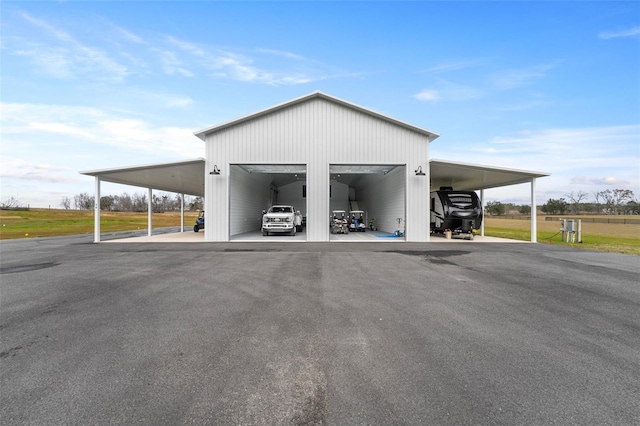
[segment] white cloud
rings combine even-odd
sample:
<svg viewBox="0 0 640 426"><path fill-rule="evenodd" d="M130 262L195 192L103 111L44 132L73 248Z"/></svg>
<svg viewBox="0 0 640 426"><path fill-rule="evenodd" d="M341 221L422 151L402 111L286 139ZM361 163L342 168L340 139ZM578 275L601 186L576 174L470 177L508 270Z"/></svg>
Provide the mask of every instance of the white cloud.
<svg viewBox="0 0 640 426"><path fill-rule="evenodd" d="M626 126L615 126L588 128L546 129L535 131L528 130L517 135L495 137L488 142L493 152L510 153L539 153L570 161L574 157L593 157L597 154L604 154L620 151L626 155L638 155L638 147L637 143L640 139L640 125L630 125ZM603 157L594 157L595 161ZM627 149L634 147L631 151Z"/></svg>
<svg viewBox="0 0 640 426"><path fill-rule="evenodd" d="M612 186L617 186L626 185L632 183L627 180L612 176L602 177L573 176L570 181L571 184L585 185Z"/></svg>
<svg viewBox="0 0 640 426"><path fill-rule="evenodd" d="M74 77L73 64L69 57L69 53L67 49L57 48L35 44L31 44L13 51L15 55L27 57L36 65L35 70L59 79L70 79Z"/></svg>
<svg viewBox="0 0 640 426"><path fill-rule="evenodd" d="M55 166L43 163L36 163L26 162L19 158L3 156L2 161L2 171L0 175L3 179L16 179L34 181L60 183L76 183L80 179L70 176L70 172L74 175L76 174L68 168Z"/></svg>
<svg viewBox="0 0 640 426"><path fill-rule="evenodd" d="M300 60L307 60L306 58L300 55L293 53L285 51L273 49L257 49L257 52L260 53L272 55L279 56L289 59Z"/></svg>
<svg viewBox="0 0 640 426"><path fill-rule="evenodd" d="M143 38L142 38L128 30L125 29L118 26L114 26L114 29L124 37L127 41L138 44L146 44L146 43Z"/></svg>
<svg viewBox="0 0 640 426"><path fill-rule="evenodd" d="M437 100L450 101L466 101L480 98L485 95L484 91L470 86L454 83L444 80L439 80L435 88L427 89L415 95L414 98L421 101L433 101Z"/></svg>
<svg viewBox="0 0 640 426"><path fill-rule="evenodd" d="M184 64L182 60L180 60L175 52L167 50L155 49L151 49L157 53L163 65L163 70L167 75L171 75L178 74L184 77L193 77L195 73L183 67Z"/></svg>
<svg viewBox="0 0 640 426"><path fill-rule="evenodd" d="M208 54L204 50L194 43L179 40L172 36L168 36L167 39L171 45L179 48L185 52L198 57L204 57Z"/></svg>
<svg viewBox="0 0 640 426"><path fill-rule="evenodd" d="M40 37L40 41L35 42L14 37L10 46L17 45L9 49L16 55L27 57L37 66L37 70L56 78L65 79L79 78L83 76L89 76L99 80L120 81L131 73L128 68L115 60L102 49L81 43L67 32L23 12L22 16L26 22L43 31L48 37Z"/></svg>
<svg viewBox="0 0 640 426"><path fill-rule="evenodd" d="M598 37L602 39L622 38L631 37L640 38L640 27L635 27L627 30L615 31L606 31L599 33Z"/></svg>
<svg viewBox="0 0 640 426"><path fill-rule="evenodd" d="M178 38L172 35L158 34L144 39L126 28L110 23L100 25L107 31L96 32L90 27L75 27L73 32L31 15L24 13L21 17L31 30L19 36L10 35L3 38L3 48L15 55L25 57L35 65L34 71L59 79L74 80L121 82L133 75L150 75L159 70L168 76L192 77L205 75L238 81L270 85L296 85L336 78L351 78L355 75L291 52L277 49L255 49L248 53L232 47L223 49Z"/></svg>
<svg viewBox="0 0 640 426"><path fill-rule="evenodd" d="M27 125L32 129L45 132L56 133L66 135L82 137L91 139L95 139L95 135L87 132L81 128L74 126L66 124L58 123L49 123L31 122Z"/></svg>
<svg viewBox="0 0 640 426"><path fill-rule="evenodd" d="M22 16L26 21L52 35L59 40L67 42L76 43L72 36L63 30L58 29L44 21L36 18L26 13L22 13Z"/></svg>
<svg viewBox="0 0 640 426"><path fill-rule="evenodd" d="M87 141L93 145L124 147L131 151L152 152L182 157L198 157L205 147L192 135L193 129L182 128L173 126L158 126L144 120L118 116L112 113L95 108L78 107L59 105L9 104L0 104L3 137L14 135L27 139L33 142L45 140L50 144L50 139L42 138L38 133L44 133L52 136L61 135L65 137L60 143L72 145L76 143L86 148ZM3 143L3 151L11 150L19 152L19 147Z"/></svg>
<svg viewBox="0 0 640 426"><path fill-rule="evenodd" d="M522 69L517 69L507 70L494 74L490 79L493 85L499 89L504 90L509 90L531 84L534 80L542 78L546 76L547 72L557 67L557 64L544 64Z"/></svg>
<svg viewBox="0 0 640 426"><path fill-rule="evenodd" d="M354 76L347 73L335 72L328 66L293 53L275 49L256 49L252 56L228 49L221 49L181 40L173 36L166 37L170 46L178 49L178 52L170 51L165 49L163 60L166 68L171 74L182 71L184 76L186 69L181 67L184 63L180 58L180 53L197 60L191 64L192 69L196 68L211 72L216 77L245 82L273 85L294 85L305 84L330 78L341 78ZM278 58L279 62L274 62L273 56Z"/></svg>
<svg viewBox="0 0 640 426"><path fill-rule="evenodd" d="M640 125L535 130L526 129L511 135L498 136L485 141L458 144L454 161L493 166L550 173L551 176L539 179L537 184L539 200L560 197L572 191L582 190L590 194L607 188L618 187L631 190L640 195ZM527 202L527 196L522 196L523 188L507 187L491 191L501 196L504 201L514 200L520 196L519 202ZM441 144L437 141L431 145L431 157L436 158L451 158L451 144Z"/></svg>
<svg viewBox="0 0 640 426"><path fill-rule="evenodd" d="M2 133L32 133L34 128L30 127L30 123L57 123L71 127L82 128L84 124L88 121L100 119L107 114L97 108L60 105L33 104L25 103L0 103L0 116Z"/></svg>
<svg viewBox="0 0 640 426"><path fill-rule="evenodd" d="M413 96L418 100L423 101L431 101L438 100L441 98L436 90L427 89Z"/></svg>
<svg viewBox="0 0 640 426"><path fill-rule="evenodd" d="M427 69L425 72L432 73L440 73L444 72L455 71L476 67L480 65L486 61L483 60L471 60L467 61L460 61L444 62L433 66Z"/></svg>

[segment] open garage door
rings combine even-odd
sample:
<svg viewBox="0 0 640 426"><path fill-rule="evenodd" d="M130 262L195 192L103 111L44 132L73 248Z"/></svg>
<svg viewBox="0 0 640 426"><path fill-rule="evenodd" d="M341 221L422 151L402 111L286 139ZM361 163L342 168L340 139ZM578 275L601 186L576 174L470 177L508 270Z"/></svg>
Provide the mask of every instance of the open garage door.
<svg viewBox="0 0 640 426"><path fill-rule="evenodd" d="M230 169L230 209L229 216L230 241L306 241L305 222L307 208L306 197L306 164L231 164ZM293 236L283 232L273 232L268 236L262 236L262 212L274 205L282 205L293 206L296 212L300 212L302 224Z"/></svg>
<svg viewBox="0 0 640 426"><path fill-rule="evenodd" d="M329 213L330 241L404 241L404 229L406 213L406 165L361 165L335 164L330 166L330 209ZM343 212L345 217L344 222L342 218Z"/></svg>

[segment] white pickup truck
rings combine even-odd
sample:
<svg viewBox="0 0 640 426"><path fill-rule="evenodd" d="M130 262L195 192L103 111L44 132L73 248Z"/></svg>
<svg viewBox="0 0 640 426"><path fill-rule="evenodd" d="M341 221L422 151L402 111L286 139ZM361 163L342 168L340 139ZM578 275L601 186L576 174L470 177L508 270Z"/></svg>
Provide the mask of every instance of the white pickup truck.
<svg viewBox="0 0 640 426"><path fill-rule="evenodd" d="M262 224L262 230L263 236L267 236L271 233L287 233L290 235L295 235L297 231L302 231L302 217L300 211L296 211L294 207L289 205L275 205L270 207L267 211L263 211Z"/></svg>

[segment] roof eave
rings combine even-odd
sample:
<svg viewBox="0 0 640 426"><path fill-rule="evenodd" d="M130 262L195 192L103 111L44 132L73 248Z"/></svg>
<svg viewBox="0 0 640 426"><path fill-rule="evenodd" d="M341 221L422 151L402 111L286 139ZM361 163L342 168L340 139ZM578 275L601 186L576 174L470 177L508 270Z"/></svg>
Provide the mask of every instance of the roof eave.
<svg viewBox="0 0 640 426"><path fill-rule="evenodd" d="M188 160L157 163L114 168L83 171L78 172L81 174L91 176L95 176L112 173L128 171L126 172L146 169L159 168L172 166L176 166L206 162L205 158L199 157L197 158Z"/></svg>
<svg viewBox="0 0 640 426"><path fill-rule="evenodd" d="M483 170L491 170L489 171L516 173L538 178L550 176L550 173L535 171L519 169L507 168L502 167L488 166L477 164L458 162L448 161L446 160L432 159L428 162L433 165L434 163L443 165L458 166L468 168L475 168Z"/></svg>

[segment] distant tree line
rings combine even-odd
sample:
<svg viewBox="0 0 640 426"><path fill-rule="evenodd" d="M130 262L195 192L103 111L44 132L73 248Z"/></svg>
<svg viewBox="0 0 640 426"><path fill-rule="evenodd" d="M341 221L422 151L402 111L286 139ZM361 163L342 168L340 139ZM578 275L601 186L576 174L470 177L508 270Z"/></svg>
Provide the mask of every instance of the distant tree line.
<svg viewBox="0 0 640 426"><path fill-rule="evenodd" d="M543 205L541 209L544 213L551 214L564 214L568 213L577 214L595 214L618 215L635 215L640 214L640 201L634 195L633 191L626 189L608 189L606 190L594 193L594 201L588 201L587 198L589 194L583 191L572 192L559 199L550 199Z"/></svg>
<svg viewBox="0 0 640 426"><path fill-rule="evenodd" d="M559 199L549 199L546 203L541 206L540 210L544 213L552 215L575 214L595 214L618 215L635 215L640 214L640 200L634 196L633 191L625 189L607 189L593 194L594 200L588 201L589 194L583 191L572 192ZM502 203L498 201L491 201L486 204L486 211L488 215L498 216L506 214L512 214L515 212L523 214L530 214L532 208L527 205L517 205L510 203Z"/></svg>
<svg viewBox="0 0 640 426"><path fill-rule="evenodd" d="M142 193L129 194L125 192L120 195L108 195L100 197L100 209L106 211L146 212L148 208L148 199L146 194ZM181 202L179 194L160 193L156 194L152 194L152 212L180 211ZM61 199L60 206L65 209L71 209L72 207L78 210L93 210L95 205L95 197L87 193L80 193L71 198L66 196ZM185 196L185 202L184 206L185 210L201 210L203 207L203 201L202 197Z"/></svg>
<svg viewBox="0 0 640 426"><path fill-rule="evenodd" d="M21 205L21 201L15 197L14 196L10 196L10 197L2 201L0 201L0 209L5 210L29 210L29 208L30 207Z"/></svg>

